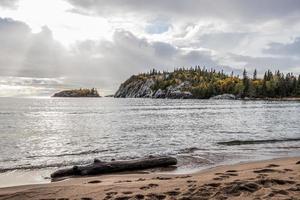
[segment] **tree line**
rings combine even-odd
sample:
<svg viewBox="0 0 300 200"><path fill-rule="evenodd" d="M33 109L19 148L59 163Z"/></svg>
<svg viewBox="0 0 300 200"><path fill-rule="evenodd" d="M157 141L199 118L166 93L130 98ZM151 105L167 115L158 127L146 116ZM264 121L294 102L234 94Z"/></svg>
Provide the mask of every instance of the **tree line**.
<svg viewBox="0 0 300 200"><path fill-rule="evenodd" d="M183 82L188 81L191 87L185 88L185 90L191 92L195 98L210 98L210 97L226 93L235 95L241 98L271 98L294 97L300 97L300 74L298 77L291 73L283 74L278 70L274 72L269 70L265 72L263 77L259 78L256 69L252 75L249 75L245 68L241 77L233 73L229 74L224 73L224 71L217 71L211 68L210 70L196 66L196 67L187 69L185 68L178 68L171 72L165 71L161 72L154 69L147 73L140 74L139 77L151 77L156 81L152 89L155 90L160 89L164 90L171 85L178 85Z"/></svg>

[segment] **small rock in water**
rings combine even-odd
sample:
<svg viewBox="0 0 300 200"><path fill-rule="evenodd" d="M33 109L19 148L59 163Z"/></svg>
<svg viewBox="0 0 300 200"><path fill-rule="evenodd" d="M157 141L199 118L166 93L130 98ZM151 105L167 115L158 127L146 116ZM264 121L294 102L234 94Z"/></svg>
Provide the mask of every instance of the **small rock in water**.
<svg viewBox="0 0 300 200"><path fill-rule="evenodd" d="M221 94L223 95L219 95L209 98L211 99L226 100L231 100L236 99L236 96L232 94Z"/></svg>

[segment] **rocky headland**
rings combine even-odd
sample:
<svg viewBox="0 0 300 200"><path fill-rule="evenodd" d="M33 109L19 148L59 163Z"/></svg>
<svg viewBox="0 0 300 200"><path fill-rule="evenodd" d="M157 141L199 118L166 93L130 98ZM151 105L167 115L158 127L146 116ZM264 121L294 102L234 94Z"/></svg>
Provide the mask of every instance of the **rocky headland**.
<svg viewBox="0 0 300 200"><path fill-rule="evenodd" d="M156 81L163 78L163 75L156 75L158 76L154 76L147 78L148 77L137 76L133 76L119 87L118 91L116 92L114 97L129 98L162 98L183 99L192 98L193 96L189 89L191 85L189 81L179 82L181 83L177 84L170 85L164 89L160 88L155 88Z"/></svg>
<svg viewBox="0 0 300 200"><path fill-rule="evenodd" d="M218 99L231 100L235 99L254 100L260 99L264 100L269 99L279 99L288 98L299 99L300 95L300 75L298 78L290 73L285 75L276 70L275 74L268 70L265 74L264 78L257 78L257 71L254 72L253 77L249 77L245 69L242 78L232 73L229 75L221 71L217 71L213 69L208 70L197 66L194 68L187 69L183 68L177 69L172 72L160 72L153 69L151 72L132 76L121 85L113 97L120 98L159 98L182 99Z"/></svg>
<svg viewBox="0 0 300 200"><path fill-rule="evenodd" d="M78 89L68 90L64 90L56 93L51 97L100 97L99 93L98 93L97 89L93 88L91 89Z"/></svg>

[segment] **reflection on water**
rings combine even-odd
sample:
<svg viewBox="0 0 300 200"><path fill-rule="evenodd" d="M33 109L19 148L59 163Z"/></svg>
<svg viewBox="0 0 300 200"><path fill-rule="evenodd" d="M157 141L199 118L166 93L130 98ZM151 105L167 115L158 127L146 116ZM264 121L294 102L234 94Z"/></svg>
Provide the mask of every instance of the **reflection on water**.
<svg viewBox="0 0 300 200"><path fill-rule="evenodd" d="M284 141L275 143L238 145L229 146L216 143L234 140L261 140L295 138L300 138L300 102L231 101L201 100L136 99L92 98L78 98L74 99L62 98L37 99L23 98L0 98L0 144L1 148L0 155L0 170L15 169L30 169L81 164L89 162L96 157L102 160L135 158L151 155L149 154L174 155L179 159L179 169L192 168L198 168L219 163L287 156L300 155L300 141Z"/></svg>

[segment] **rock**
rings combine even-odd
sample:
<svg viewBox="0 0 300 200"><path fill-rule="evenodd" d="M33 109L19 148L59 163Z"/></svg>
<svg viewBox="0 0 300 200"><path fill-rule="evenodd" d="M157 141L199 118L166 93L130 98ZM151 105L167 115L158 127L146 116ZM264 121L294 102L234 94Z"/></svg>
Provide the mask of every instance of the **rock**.
<svg viewBox="0 0 300 200"><path fill-rule="evenodd" d="M189 81L185 81L180 84L176 86L177 85L172 85L167 88L166 97L166 98L177 99L185 99L192 98L193 96L191 92L186 91L184 90L188 90L191 85Z"/></svg>
<svg viewBox="0 0 300 200"><path fill-rule="evenodd" d="M153 96L153 98L165 98L166 96L166 95L165 91L164 91L160 89L158 89Z"/></svg>
<svg viewBox="0 0 300 200"><path fill-rule="evenodd" d="M177 91L172 91L168 93L166 97L168 98L175 99L187 99L192 98L193 95L189 92L186 91L182 92L179 90L175 90Z"/></svg>
<svg viewBox="0 0 300 200"><path fill-rule="evenodd" d="M54 94L52 97L100 97L99 93L98 92L95 88L91 88L93 89L80 89L68 90L64 90Z"/></svg>
<svg viewBox="0 0 300 200"><path fill-rule="evenodd" d="M232 94L221 94L223 95L218 95L210 98L210 99L225 100L232 100L236 99L236 96Z"/></svg>
<svg viewBox="0 0 300 200"><path fill-rule="evenodd" d="M119 88L114 97L120 98L164 98L179 99L183 99L192 98L192 95L193 96L191 92L187 91L191 85L189 81L185 81L181 83L178 85L173 85L169 86L166 90L160 89L156 90L156 91L152 89L155 84L155 80L154 78L150 78L146 79L142 77L136 76L132 76L132 77L123 83Z"/></svg>
<svg viewBox="0 0 300 200"><path fill-rule="evenodd" d="M114 97L119 98L140 98L142 97L147 98L152 97L152 96L154 93L152 89L151 88L154 84L155 83L153 79L145 79L137 76L133 76L128 80L126 81L122 84L121 85L118 90L115 94Z"/></svg>

